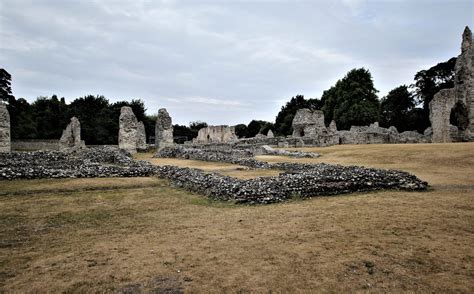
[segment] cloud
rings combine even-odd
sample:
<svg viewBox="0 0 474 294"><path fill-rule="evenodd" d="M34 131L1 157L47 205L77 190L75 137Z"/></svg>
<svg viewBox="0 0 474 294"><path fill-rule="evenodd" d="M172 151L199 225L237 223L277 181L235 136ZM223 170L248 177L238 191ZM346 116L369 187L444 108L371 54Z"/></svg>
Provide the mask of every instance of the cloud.
<svg viewBox="0 0 474 294"><path fill-rule="evenodd" d="M365 66L372 72L376 87L382 95L401 83L410 84L416 71L459 54L460 33L466 24L472 25L473 1L462 0L449 3L441 1L200 1L121 1L80 0L74 1L40 0L2 0L0 6L0 62L12 75L13 94L33 101L38 96L55 94L66 97L70 101L79 96L90 94L101 94L113 101L125 99L142 98L151 114L161 107L168 107L175 122L184 123L194 120L202 120L218 124L234 124L257 119L273 120L282 105L296 94L303 94L307 97L318 97L352 68Z"/></svg>

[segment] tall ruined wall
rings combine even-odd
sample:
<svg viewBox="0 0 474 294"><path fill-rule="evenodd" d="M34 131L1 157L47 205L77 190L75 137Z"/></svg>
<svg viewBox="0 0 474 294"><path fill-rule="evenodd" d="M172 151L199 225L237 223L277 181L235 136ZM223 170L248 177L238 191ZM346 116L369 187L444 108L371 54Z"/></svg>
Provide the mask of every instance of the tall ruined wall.
<svg viewBox="0 0 474 294"><path fill-rule="evenodd" d="M64 151L72 149L81 148L85 148L85 143L81 139L81 128L79 120L75 117L72 117L69 124L67 126L63 131L62 135L59 141L59 150Z"/></svg>
<svg viewBox="0 0 474 294"><path fill-rule="evenodd" d="M306 136L310 137L314 136L319 135L326 131L324 120L324 114L321 110L316 110L312 111L309 109L303 108L305 109L299 109L295 115L292 123L293 131L293 137L301 137Z"/></svg>
<svg viewBox="0 0 474 294"><path fill-rule="evenodd" d="M472 42L472 33L467 26L462 35L461 53L458 57L456 62L455 69L454 88L442 90L436 94L430 104L430 119L432 126L433 137L431 141L437 143L441 142L464 141L474 141L474 48ZM457 125L454 126L450 124L450 116L453 111Z"/></svg>
<svg viewBox="0 0 474 294"><path fill-rule="evenodd" d="M226 125L221 125L219 126L209 126L205 128L200 129L198 133L198 137L192 140L195 143L203 144L214 143L223 143L234 142L239 139L235 133L235 127L230 127Z"/></svg>
<svg viewBox="0 0 474 294"><path fill-rule="evenodd" d="M10 118L8 110L6 106L3 102L0 101L0 153L7 153L11 151L11 143L10 122Z"/></svg>
<svg viewBox="0 0 474 294"><path fill-rule="evenodd" d="M136 117L133 112L131 107L123 106L121 109L121 113L119 119L119 129L118 144L120 149L128 151L131 153L137 153L136 145L137 147L137 132L138 122Z"/></svg>
<svg viewBox="0 0 474 294"><path fill-rule="evenodd" d="M429 104L430 112L430 119L432 127L432 142L439 143L452 141L450 134L450 114L453 107L454 107L456 98L454 89L444 89L437 93L436 93L433 99Z"/></svg>
<svg viewBox="0 0 474 294"><path fill-rule="evenodd" d="M172 119L171 117L165 108L161 108L163 109L159 109L156 123L155 128L155 145L157 149L161 149L161 148L173 146L173 130Z"/></svg>

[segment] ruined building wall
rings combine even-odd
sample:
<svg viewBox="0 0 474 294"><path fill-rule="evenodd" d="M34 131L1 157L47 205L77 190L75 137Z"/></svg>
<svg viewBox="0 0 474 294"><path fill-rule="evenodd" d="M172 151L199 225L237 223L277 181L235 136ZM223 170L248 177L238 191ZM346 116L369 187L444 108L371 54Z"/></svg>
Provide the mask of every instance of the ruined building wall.
<svg viewBox="0 0 474 294"><path fill-rule="evenodd" d="M171 117L165 108L161 108L163 109L159 109L156 123L155 128L155 145L158 150L162 148L167 147L173 146L173 130L172 119Z"/></svg>
<svg viewBox="0 0 474 294"><path fill-rule="evenodd" d="M121 109L121 113L119 119L119 129L118 144L120 149L125 150L131 153L137 153L136 145L137 147L137 133L138 121L131 108L132 107L124 106Z"/></svg>
<svg viewBox="0 0 474 294"><path fill-rule="evenodd" d="M8 110L6 106L3 102L0 101L0 152L3 153L7 153L11 151L11 143L10 122L10 118Z"/></svg>
<svg viewBox="0 0 474 294"><path fill-rule="evenodd" d="M85 148L85 143L81 139L81 128L79 120L75 117L72 117L69 124L67 126L63 131L62 135L59 141L59 150L64 151L80 148Z"/></svg>
<svg viewBox="0 0 474 294"><path fill-rule="evenodd" d="M458 57L456 62L455 69L454 88L442 90L436 94L430 104L430 119L432 126L432 142L438 143L442 142L463 141L474 141L474 48L472 42L472 33L468 27L466 27L462 36L461 53ZM455 126L450 124L450 118L452 111L457 121Z"/></svg>
<svg viewBox="0 0 474 294"><path fill-rule="evenodd" d="M238 137L235 133L235 127L230 127L226 125L221 125L219 126L210 126L203 128L199 130L197 138L193 139L193 143L205 144L212 143L226 143L238 141Z"/></svg>

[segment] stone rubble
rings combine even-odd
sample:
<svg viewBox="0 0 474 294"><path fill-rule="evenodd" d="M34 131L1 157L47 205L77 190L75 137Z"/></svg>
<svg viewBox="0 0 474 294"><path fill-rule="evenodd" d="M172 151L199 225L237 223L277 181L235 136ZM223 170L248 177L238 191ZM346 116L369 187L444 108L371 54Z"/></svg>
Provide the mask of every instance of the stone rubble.
<svg viewBox="0 0 474 294"><path fill-rule="evenodd" d="M48 178L117 177L135 177L156 176L170 180L173 185L196 192L217 200L233 201L239 203L261 204L279 202L295 197L308 198L308 197L385 189L422 190L427 189L427 183L405 172L388 170L374 169L354 166L346 167L337 165L317 164L281 163L273 165L247 157L240 158L241 161L231 163L241 164L258 168L271 168L285 171L278 176L270 177L263 177L247 180L242 180L196 169L182 168L174 166L155 166L143 161L134 161L129 153L114 147L80 149L70 153L51 151L0 153L0 180ZM234 154L226 155L219 154L224 152L207 153L197 149L195 153L187 150L186 156L192 157L194 153L212 160L233 160L238 157ZM179 149L168 148L160 151L180 152ZM239 153L245 155L245 151Z"/></svg>

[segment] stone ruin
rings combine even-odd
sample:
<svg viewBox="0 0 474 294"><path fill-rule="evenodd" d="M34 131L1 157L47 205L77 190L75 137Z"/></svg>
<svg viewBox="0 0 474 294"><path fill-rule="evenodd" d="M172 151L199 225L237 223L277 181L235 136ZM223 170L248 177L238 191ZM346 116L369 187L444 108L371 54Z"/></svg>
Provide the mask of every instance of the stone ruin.
<svg viewBox="0 0 474 294"><path fill-rule="evenodd" d="M173 130L172 119L166 109L162 108L163 109L159 109L155 127L155 145L157 150L165 147L169 147L174 145L173 140Z"/></svg>
<svg viewBox="0 0 474 294"><path fill-rule="evenodd" d="M81 128L79 120L75 117L72 117L69 124L67 126L63 131L62 135L59 141L59 151L69 151L82 148L85 148L85 142L81 138Z"/></svg>
<svg viewBox="0 0 474 294"><path fill-rule="evenodd" d="M199 130L197 138L193 139L193 143L203 144L216 143L229 143L238 141L238 137L235 133L235 127L231 126L223 125L218 126L210 126L203 128Z"/></svg>
<svg viewBox="0 0 474 294"><path fill-rule="evenodd" d="M304 108L305 109L299 109L295 115L292 123L293 131L292 137L297 138L302 138L298 145L305 146L305 138L313 140L311 145L324 146L339 144L339 137L338 137L336 124L333 120L328 129L325 125L324 113L320 110L312 110Z"/></svg>
<svg viewBox="0 0 474 294"><path fill-rule="evenodd" d="M472 39L472 32L467 26L462 35L461 53L458 57L455 66L454 88L444 89L437 93L429 104L432 138L433 143L464 141L474 141L474 49ZM452 126L451 122L455 123Z"/></svg>
<svg viewBox="0 0 474 294"><path fill-rule="evenodd" d="M144 124L141 120L138 124L137 131L137 150L144 151L148 150L147 149L146 138L146 133Z"/></svg>
<svg viewBox="0 0 474 294"><path fill-rule="evenodd" d="M0 153L9 153L11 150L11 143L10 122L10 118L8 110L6 106L7 105L0 101Z"/></svg>
<svg viewBox="0 0 474 294"><path fill-rule="evenodd" d="M124 105L121 109L121 113L119 119L119 129L118 144L120 149L127 151L133 154L137 152L137 150L147 150L146 141L146 137L145 130L143 122L139 122L133 112L132 108Z"/></svg>

